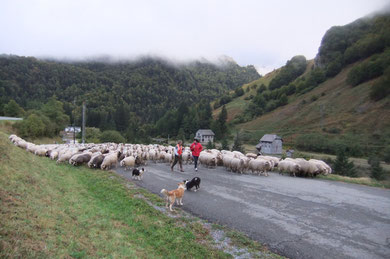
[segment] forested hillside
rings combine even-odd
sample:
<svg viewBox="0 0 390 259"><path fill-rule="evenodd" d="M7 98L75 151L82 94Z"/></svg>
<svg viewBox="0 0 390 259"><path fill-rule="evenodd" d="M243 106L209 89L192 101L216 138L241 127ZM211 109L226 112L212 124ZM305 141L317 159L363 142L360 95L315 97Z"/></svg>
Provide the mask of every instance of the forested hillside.
<svg viewBox="0 0 390 259"><path fill-rule="evenodd" d="M363 18L344 26L331 27L324 36L317 57L312 61L307 62L303 57L297 56L288 61L285 66L268 74L261 78L243 86L241 90L231 91L229 96L217 100L213 112L215 117L221 112L218 103L227 99L224 103L228 113L228 120L234 124L242 131L244 140L255 145L262 136L267 133L275 133L283 136L285 146L298 148L304 150L331 153L335 153L341 148L347 149L350 154L356 156L379 154L383 156L390 153L390 32L390 14L382 14ZM243 94L237 96L237 91Z"/></svg>
<svg viewBox="0 0 390 259"><path fill-rule="evenodd" d="M210 100L244 84L259 78L259 75L253 66L241 67L231 60L225 59L217 65L206 61L199 61L178 65L156 58L143 58L133 62L110 62L96 61L67 63L55 61L40 60L32 57L7 56L0 56L0 114L4 114L4 106L11 100L15 100L17 104L25 110L38 109L53 96L63 103L64 112L71 118L75 117L77 125L80 125L81 103L85 100L87 107L87 127L95 127L105 130L109 129L123 132L130 127L138 127L147 123L153 124L168 112L173 111L183 104L189 108L198 103L208 104ZM159 135L158 129L155 134Z"/></svg>

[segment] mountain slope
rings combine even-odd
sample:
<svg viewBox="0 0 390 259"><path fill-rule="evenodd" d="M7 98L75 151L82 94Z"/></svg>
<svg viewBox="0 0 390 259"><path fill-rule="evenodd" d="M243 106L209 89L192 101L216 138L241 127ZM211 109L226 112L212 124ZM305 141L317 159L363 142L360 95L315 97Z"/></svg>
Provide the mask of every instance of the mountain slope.
<svg viewBox="0 0 390 259"><path fill-rule="evenodd" d="M2 106L12 99L24 108L34 108L47 101L53 94L64 103L66 114L71 115L75 103L80 105L82 101L86 101L88 106L87 115L87 126L99 127L103 124L109 124L114 116L115 111L121 109L126 113L135 113L144 122L155 122L169 109L176 108L183 102L190 105L201 100L210 100L222 94L243 84L258 79L259 75L253 66L241 67L232 61L224 60L219 66L205 61L198 61L181 65L175 65L163 60L154 58L145 58L132 62L118 62L114 63L94 62L86 62L68 63L40 60L31 57L5 56L0 56L0 112L2 112Z"/></svg>
<svg viewBox="0 0 390 259"><path fill-rule="evenodd" d="M293 146L301 149L322 152L336 153L339 148L346 148L351 155L362 156L368 156L380 153L390 152L390 97L388 84L390 76L390 44L389 31L384 29L390 25L390 14L382 14L378 16L363 18L345 26L332 27L325 35L318 55L315 60L307 62L306 71L289 83L273 89L269 85L275 86L274 81L285 72L287 65L266 75L259 79L243 86L244 94L225 104L228 112L228 120L241 130L245 141L256 146L259 139L266 133L275 133L283 136L285 147ZM213 110L214 117L218 116L221 108Z"/></svg>

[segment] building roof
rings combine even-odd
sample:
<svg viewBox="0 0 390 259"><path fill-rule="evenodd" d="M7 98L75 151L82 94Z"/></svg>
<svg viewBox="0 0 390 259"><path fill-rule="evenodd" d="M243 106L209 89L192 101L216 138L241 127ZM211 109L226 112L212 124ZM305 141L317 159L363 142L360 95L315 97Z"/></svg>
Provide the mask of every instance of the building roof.
<svg viewBox="0 0 390 259"><path fill-rule="evenodd" d="M200 135L210 135L214 136L215 135L212 130L208 129L199 129L196 133L197 136L199 132Z"/></svg>
<svg viewBox="0 0 390 259"><path fill-rule="evenodd" d="M66 127L64 131L67 132L73 132L73 131L77 132L81 132L81 127L77 127L70 126Z"/></svg>
<svg viewBox="0 0 390 259"><path fill-rule="evenodd" d="M273 142L273 141L278 139L283 141L281 137L280 137L275 134L265 134L260 140L260 142Z"/></svg>

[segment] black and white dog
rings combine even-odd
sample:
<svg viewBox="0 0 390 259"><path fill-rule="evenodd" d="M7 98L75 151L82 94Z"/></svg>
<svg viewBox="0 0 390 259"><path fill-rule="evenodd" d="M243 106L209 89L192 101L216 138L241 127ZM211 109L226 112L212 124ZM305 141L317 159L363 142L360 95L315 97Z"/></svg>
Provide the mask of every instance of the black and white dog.
<svg viewBox="0 0 390 259"><path fill-rule="evenodd" d="M187 191L188 190L189 190L195 186L196 187L195 192L200 188L200 184L201 180L199 177L194 177L190 182L188 179L183 181L185 183Z"/></svg>
<svg viewBox="0 0 390 259"><path fill-rule="evenodd" d="M132 178L137 178L138 180L142 180L142 177L145 171L143 167L140 171L138 168L134 168L132 172Z"/></svg>

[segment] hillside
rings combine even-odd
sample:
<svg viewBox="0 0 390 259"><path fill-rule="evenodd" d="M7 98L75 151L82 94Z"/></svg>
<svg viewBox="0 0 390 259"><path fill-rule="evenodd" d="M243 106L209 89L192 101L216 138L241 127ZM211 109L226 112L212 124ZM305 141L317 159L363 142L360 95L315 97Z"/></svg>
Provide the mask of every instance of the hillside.
<svg viewBox="0 0 390 259"><path fill-rule="evenodd" d="M66 114L72 117L72 112L76 105L79 106L84 100L87 104L87 127L115 128L119 120L115 112L120 109L123 113L133 113L144 123L153 123L163 116L167 110L178 108L181 103L185 103L189 106L202 100L209 101L224 93L260 77L253 66L241 67L231 60L224 59L217 65L204 60L177 65L161 59L147 57L133 61L110 62L106 60L102 61L74 62L69 63L57 61L41 60L31 57L8 56L4 55L0 58L0 115L3 111L3 106L12 99L24 109L38 108L41 104L47 102L50 97L55 96L63 103ZM76 120L80 120L79 111Z"/></svg>
<svg viewBox="0 0 390 259"><path fill-rule="evenodd" d="M283 76L288 64L248 84L242 86L244 94L238 97L231 93L232 101L225 104L228 114L228 119L235 127L241 131L244 141L249 144L256 145L261 137L267 133L275 133L283 137L285 147L293 147L303 150L334 153L341 147L347 148L351 155L360 156L368 156L378 153L382 156L390 151L390 97L388 84L390 76L390 40L388 32L384 30L385 25L390 25L390 14L367 18L363 18L345 26L332 27L325 35L320 47L320 51L315 60L308 61L305 72L297 76ZM330 57L335 53L343 60L338 63ZM218 116L222 108L213 110L214 117ZM282 79L290 79L284 83L274 84ZM340 47L339 42L345 42L346 38L348 43ZM377 39L381 39L380 45Z"/></svg>

